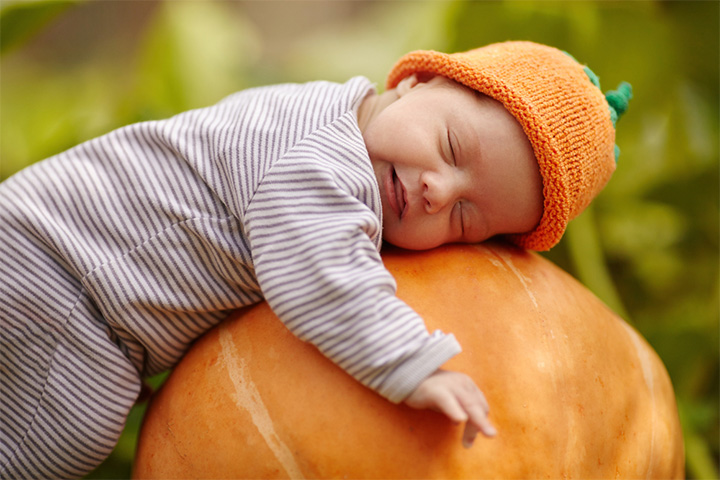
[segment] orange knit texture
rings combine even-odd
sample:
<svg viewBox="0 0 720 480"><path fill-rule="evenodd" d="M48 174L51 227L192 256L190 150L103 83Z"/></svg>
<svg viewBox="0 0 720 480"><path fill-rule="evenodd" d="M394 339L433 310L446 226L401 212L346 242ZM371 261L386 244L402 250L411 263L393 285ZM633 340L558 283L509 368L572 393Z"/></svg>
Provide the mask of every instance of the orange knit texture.
<svg viewBox="0 0 720 480"><path fill-rule="evenodd" d="M389 74L386 88L393 88L404 78L414 73L427 72L447 77L500 101L518 121L532 144L543 180L544 212L538 225L532 232L506 236L510 241L524 248L535 250L548 250L559 242L569 221L581 213L606 184L615 169L615 133L610 116L608 103L600 90L590 81L582 66L565 53L555 48L530 42L504 42L461 53L448 54L432 51L411 52L400 59Z"/></svg>

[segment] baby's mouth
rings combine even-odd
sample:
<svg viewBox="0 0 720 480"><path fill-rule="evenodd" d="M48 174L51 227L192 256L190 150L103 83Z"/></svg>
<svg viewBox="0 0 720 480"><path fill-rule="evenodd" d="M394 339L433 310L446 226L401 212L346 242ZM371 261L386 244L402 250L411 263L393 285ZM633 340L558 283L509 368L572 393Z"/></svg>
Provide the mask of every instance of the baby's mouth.
<svg viewBox="0 0 720 480"><path fill-rule="evenodd" d="M403 184L399 177L397 175L396 170L392 167L392 179L393 181L395 198L398 209L398 213L400 220L404 216L407 204L407 194Z"/></svg>

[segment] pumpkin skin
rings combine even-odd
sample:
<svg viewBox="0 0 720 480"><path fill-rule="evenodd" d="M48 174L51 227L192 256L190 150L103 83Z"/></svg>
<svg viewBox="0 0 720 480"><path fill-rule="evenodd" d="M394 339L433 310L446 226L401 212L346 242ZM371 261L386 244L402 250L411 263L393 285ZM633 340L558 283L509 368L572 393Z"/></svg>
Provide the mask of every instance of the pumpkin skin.
<svg viewBox="0 0 720 480"><path fill-rule="evenodd" d="M444 366L472 376L490 403L490 418L499 433L494 439L479 436L471 449L461 447L462 425L455 425L438 413L392 404L355 381L316 350L292 335L264 303L239 311L201 338L188 352L152 400L145 417L134 466L134 478L639 478L684 478L683 442L672 385L661 361L644 339L575 279L539 255L497 242L471 246L452 245L425 252L383 251L384 263L398 281L398 295L424 318L429 329L454 333L464 350Z"/></svg>

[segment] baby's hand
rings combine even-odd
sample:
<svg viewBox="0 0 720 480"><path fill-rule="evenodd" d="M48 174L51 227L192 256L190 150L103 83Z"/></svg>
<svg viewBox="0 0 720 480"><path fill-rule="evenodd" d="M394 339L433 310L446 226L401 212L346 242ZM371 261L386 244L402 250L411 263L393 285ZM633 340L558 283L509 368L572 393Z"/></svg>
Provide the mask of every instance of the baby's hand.
<svg viewBox="0 0 720 480"><path fill-rule="evenodd" d="M466 422L462 443L467 448L471 447L479 431L489 437L495 436L497 432L487 417L489 412L488 404L483 394L471 378L464 374L458 372L438 370L426 379L403 402L414 409L430 409L438 411L444 414L456 423Z"/></svg>

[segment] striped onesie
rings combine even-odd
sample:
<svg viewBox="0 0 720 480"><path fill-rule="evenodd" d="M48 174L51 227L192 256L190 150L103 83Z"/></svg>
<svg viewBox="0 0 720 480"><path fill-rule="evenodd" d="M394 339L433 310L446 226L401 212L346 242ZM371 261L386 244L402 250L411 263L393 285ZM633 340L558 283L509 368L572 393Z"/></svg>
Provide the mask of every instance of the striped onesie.
<svg viewBox="0 0 720 480"><path fill-rule="evenodd" d="M232 310L265 300L295 336L312 344L360 382L395 403L403 400L421 381L461 350L453 336L428 332L419 316L395 296L395 283L380 259L382 212L378 187L357 121L357 107L373 88L368 80L359 76L342 85L324 82L266 87L237 92L214 106L184 113L165 121L134 123L27 168L0 185L0 477L78 477L92 470L111 452L141 388L141 379L171 368L195 339L222 320Z"/></svg>

